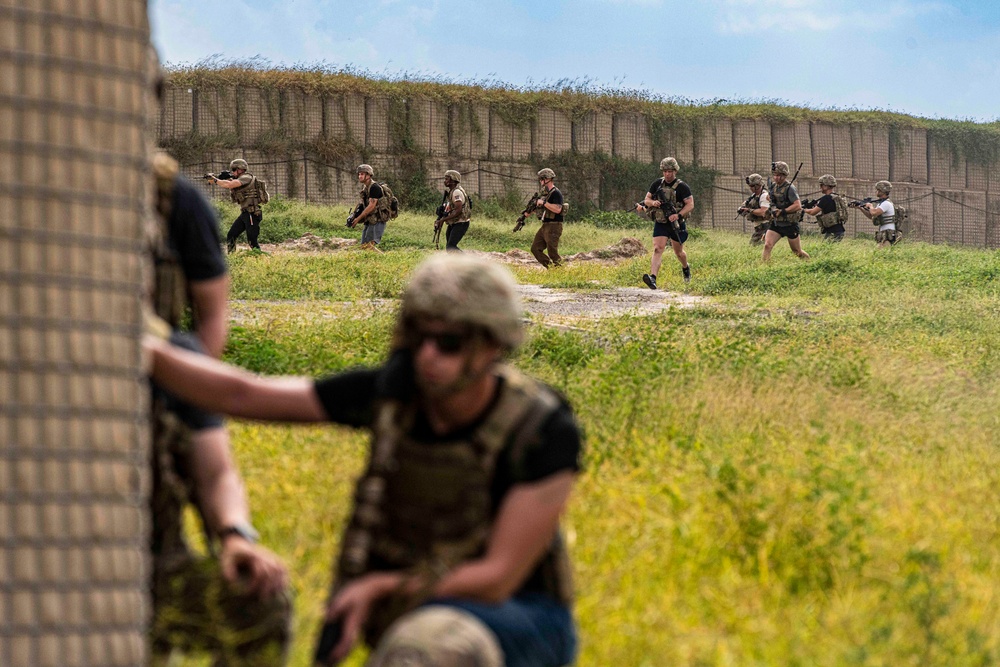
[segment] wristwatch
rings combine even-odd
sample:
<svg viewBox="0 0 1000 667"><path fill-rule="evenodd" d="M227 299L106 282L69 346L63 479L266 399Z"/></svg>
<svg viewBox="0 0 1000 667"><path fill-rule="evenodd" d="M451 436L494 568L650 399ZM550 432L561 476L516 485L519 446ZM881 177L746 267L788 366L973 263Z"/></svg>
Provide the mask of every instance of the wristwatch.
<svg viewBox="0 0 1000 667"><path fill-rule="evenodd" d="M216 534L221 543L227 537L231 535L236 535L242 538L251 544L255 544L259 538L259 533L248 523L240 523L223 527Z"/></svg>

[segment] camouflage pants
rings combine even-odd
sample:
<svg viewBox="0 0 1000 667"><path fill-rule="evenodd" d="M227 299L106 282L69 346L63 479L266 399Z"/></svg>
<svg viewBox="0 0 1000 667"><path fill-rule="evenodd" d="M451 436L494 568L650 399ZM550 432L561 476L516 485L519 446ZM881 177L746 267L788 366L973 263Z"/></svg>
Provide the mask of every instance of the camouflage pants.
<svg viewBox="0 0 1000 667"><path fill-rule="evenodd" d="M753 232L750 239L750 245L760 245L763 241L768 225L766 220L755 225Z"/></svg>
<svg viewBox="0 0 1000 667"><path fill-rule="evenodd" d="M190 557L162 569L156 577L153 590L154 616L150 633L152 665L165 665L173 650L189 653L202 653L212 656L214 667L272 667L284 665L291 636L290 630L291 604L287 593L269 600L263 600L237 590L222 577L220 566L215 559Z"/></svg>
<svg viewBox="0 0 1000 667"><path fill-rule="evenodd" d="M880 244L888 242L890 245L894 245L899 241L901 234L896 230L883 230L876 233L876 243Z"/></svg>

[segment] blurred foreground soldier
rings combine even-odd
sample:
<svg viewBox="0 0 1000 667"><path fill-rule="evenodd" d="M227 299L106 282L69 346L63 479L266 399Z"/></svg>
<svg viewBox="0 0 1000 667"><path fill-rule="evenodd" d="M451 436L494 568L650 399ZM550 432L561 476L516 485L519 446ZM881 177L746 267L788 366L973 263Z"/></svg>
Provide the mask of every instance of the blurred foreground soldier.
<svg viewBox="0 0 1000 667"><path fill-rule="evenodd" d="M444 175L444 182L446 190L445 201L442 212L444 215L438 218L435 223L440 230L440 225L446 225L446 250L460 252L458 244L467 232L471 222L471 207L468 195L460 184L461 174L455 170L447 170Z"/></svg>
<svg viewBox="0 0 1000 667"><path fill-rule="evenodd" d="M156 185L156 205L160 223L166 225L154 254L157 286L155 308L158 314L175 329L179 328L188 306L192 309L192 328L208 354L217 358L221 356L228 332L228 314L227 305L230 282L220 243L216 213L202 194L186 179L179 175L179 164L165 153L157 153L151 162Z"/></svg>
<svg viewBox="0 0 1000 667"><path fill-rule="evenodd" d="M536 259L543 267L548 268L561 265L562 259L558 252L558 246L563 230L564 197L560 190L554 186L555 172L548 168L543 168L537 174L541 189L542 196L536 201L537 209L542 224L536 233L531 246L531 252ZM547 257L545 253L547 248Z"/></svg>
<svg viewBox="0 0 1000 667"><path fill-rule="evenodd" d="M848 215L847 204L843 197L836 193L837 181L833 175L825 174L819 180L822 196L814 202L803 203L804 213L815 216L825 241L838 242L843 240L846 231L844 227Z"/></svg>
<svg viewBox="0 0 1000 667"><path fill-rule="evenodd" d="M746 178L746 182L752 193L738 210L738 215L744 215L749 222L754 226L750 241L750 245L754 246L762 244L768 225L767 213L770 207L769 195L765 187L765 180L760 174L754 173Z"/></svg>
<svg viewBox="0 0 1000 667"><path fill-rule="evenodd" d="M789 246L796 255L802 259L809 259L809 255L801 248L800 228L799 224L802 218L801 203L795 186L788 181L789 168L786 162L774 162L772 169L772 182L768 190L770 202L769 216L770 220L765 236L762 258L765 262L770 260L772 249L779 239L783 237L788 239Z"/></svg>
<svg viewBox="0 0 1000 667"><path fill-rule="evenodd" d="M260 419L336 422L370 430L373 434L368 466L356 485L355 505L343 538L327 615L331 651L322 650L319 662L342 660L361 637L373 648L372 666L458 665L559 667L573 662L576 643L568 560L557 526L579 470L580 433L569 406L553 391L502 362L522 342L521 308L510 273L494 264L455 253L440 253L418 267L404 293L387 363L377 369L352 371L320 380L262 378L146 338L157 381L205 408Z"/></svg>
<svg viewBox="0 0 1000 667"><path fill-rule="evenodd" d="M354 229L359 223L363 224L361 244L369 248L375 248L381 240L389 218L388 207L381 205L384 193L380 184L374 181L374 171L372 166L367 164L358 165L357 172L358 180L362 187L360 194L361 202L352 214L348 221L348 225Z"/></svg>
<svg viewBox="0 0 1000 667"><path fill-rule="evenodd" d="M641 206L636 207L639 213L649 210L654 221L653 240L653 250L650 272L642 277L644 283L651 289L657 289L656 278L661 265L664 251L669 240L674 253L681 265L684 283L690 282L691 272L683 245L687 241L686 219L694 208L694 198L689 186L677 178L679 167L677 160L668 156L661 161L660 166L663 176L652 183Z"/></svg>
<svg viewBox="0 0 1000 667"><path fill-rule="evenodd" d="M248 172L248 163L242 159L234 159L230 164L231 179L221 179L208 175L211 181L223 188L229 190L232 201L240 206L241 212L227 233L227 247L229 254L235 250L238 238L245 232L251 249L261 250L258 240L262 218L262 199L256 177Z"/></svg>
<svg viewBox="0 0 1000 667"><path fill-rule="evenodd" d="M289 640L290 604L287 595L287 574L281 562L268 551L256 545L242 483L231 457L228 434L220 418L185 404L154 386L152 400L153 445L151 509L152 523L152 580L153 618L149 643L155 664L168 664L173 651L209 653L217 665L282 665ZM153 304L164 330L174 343L195 351L206 349L212 356L220 355L227 335L226 303L229 283L219 241L215 215L205 199L178 174L178 163L161 153L153 159L159 225L154 236L155 279ZM191 551L184 537L183 514L188 502L193 502L201 514L214 558L200 558ZM195 337L175 332L190 301L194 308Z"/></svg>
<svg viewBox="0 0 1000 667"><path fill-rule="evenodd" d="M896 225L896 213L895 206L889 199L892 186L890 182L883 180L876 183L876 195L875 200L863 204L857 207L878 229L876 236L877 249L882 249L896 244L901 236Z"/></svg>

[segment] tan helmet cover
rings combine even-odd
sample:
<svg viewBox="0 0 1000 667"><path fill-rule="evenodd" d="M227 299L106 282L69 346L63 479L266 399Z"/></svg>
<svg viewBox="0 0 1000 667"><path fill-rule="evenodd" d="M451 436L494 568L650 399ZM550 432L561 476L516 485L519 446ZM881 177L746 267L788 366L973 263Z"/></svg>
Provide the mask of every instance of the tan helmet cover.
<svg viewBox="0 0 1000 667"><path fill-rule="evenodd" d="M779 161L774 163L772 170L772 173L785 175L787 176L790 172L787 162Z"/></svg>
<svg viewBox="0 0 1000 667"><path fill-rule="evenodd" d="M833 175L829 174L825 174L819 178L819 184L832 187L837 187L837 180Z"/></svg>
<svg viewBox="0 0 1000 667"><path fill-rule="evenodd" d="M756 186L764 186L765 182L764 178L760 174L754 173L747 177L747 182L751 187Z"/></svg>
<svg viewBox="0 0 1000 667"><path fill-rule="evenodd" d="M368 663L368 667L503 667L505 660L496 636L483 622L468 612L458 609L441 605L430 605L404 615L391 626L379 643Z"/></svg>
<svg viewBox="0 0 1000 667"><path fill-rule="evenodd" d="M360 164L355 172L360 173L366 173L371 176L374 176L374 171L371 165L367 164Z"/></svg>
<svg viewBox="0 0 1000 667"><path fill-rule="evenodd" d="M415 320L423 318L465 325L487 332L496 343L510 350L515 349L523 341L522 306L516 291L516 282L508 270L490 261L456 253L441 253L430 257L416 268L402 296L393 343L394 348L404 347L410 339L409 327Z"/></svg>
<svg viewBox="0 0 1000 667"><path fill-rule="evenodd" d="M881 180L876 183L875 188L876 190L889 194L892 189L892 185L889 181Z"/></svg>
<svg viewBox="0 0 1000 667"><path fill-rule="evenodd" d="M236 169L248 170L248 163L243 159L235 159L231 161L229 166L230 170Z"/></svg>
<svg viewBox="0 0 1000 667"><path fill-rule="evenodd" d="M456 170L447 170L444 174L444 179L449 179L457 183L461 181L461 174Z"/></svg>
<svg viewBox="0 0 1000 667"><path fill-rule="evenodd" d="M660 161L660 170L670 170L679 171L679 163L675 158L671 157L667 157Z"/></svg>
<svg viewBox="0 0 1000 667"><path fill-rule="evenodd" d="M552 169L548 168L544 168L537 172L538 179L555 179L555 173Z"/></svg>

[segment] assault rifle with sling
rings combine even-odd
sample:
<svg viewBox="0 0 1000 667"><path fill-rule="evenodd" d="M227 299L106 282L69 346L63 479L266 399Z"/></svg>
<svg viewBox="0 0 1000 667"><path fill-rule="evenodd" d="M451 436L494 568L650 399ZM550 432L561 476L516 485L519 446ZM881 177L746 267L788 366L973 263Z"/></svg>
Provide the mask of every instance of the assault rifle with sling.
<svg viewBox="0 0 1000 667"><path fill-rule="evenodd" d="M351 228L354 226L354 220L360 215L364 208L364 204L359 203L352 213L349 214L346 220L346 227Z"/></svg>
<svg viewBox="0 0 1000 667"><path fill-rule="evenodd" d="M869 197L862 199L858 199L851 197L847 197L852 200L847 203L848 207L857 208L861 208L870 203L874 203L881 201L877 198L873 197Z"/></svg>
<svg viewBox="0 0 1000 667"><path fill-rule="evenodd" d="M513 232L519 232L525 225L527 217L532 214L538 209L537 200L543 196L540 192L533 193L533 195L517 218L516 223L513 229Z"/></svg>
<svg viewBox="0 0 1000 667"><path fill-rule="evenodd" d="M675 203L671 202L662 185L653 193L653 199L660 203L660 207L648 207L642 202L637 202L633 208L634 210L640 206L646 208L652 219L656 222L655 215L657 208L664 214L664 221L671 225L675 232L679 233L681 230L681 217ZM675 214L678 216L676 220L670 221L670 216Z"/></svg>
<svg viewBox="0 0 1000 667"><path fill-rule="evenodd" d="M218 175L214 175L210 173L207 173L202 177L206 180L230 180L234 177L230 171L226 170L219 173Z"/></svg>

